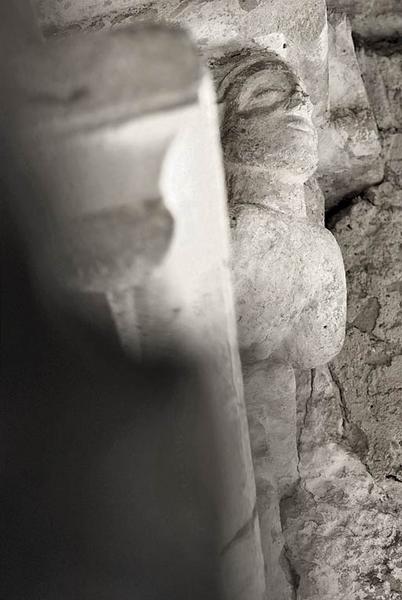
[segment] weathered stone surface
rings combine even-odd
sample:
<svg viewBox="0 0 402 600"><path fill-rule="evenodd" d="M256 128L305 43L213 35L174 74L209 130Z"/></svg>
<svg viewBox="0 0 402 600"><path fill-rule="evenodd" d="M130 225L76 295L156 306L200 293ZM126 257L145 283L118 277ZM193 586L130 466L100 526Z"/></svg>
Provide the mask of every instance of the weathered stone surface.
<svg viewBox="0 0 402 600"><path fill-rule="evenodd" d="M177 23L189 29L204 53L216 54L220 46L242 49L252 46L266 48L279 52L287 59L304 81L319 116L323 113L327 106L328 83L327 78L327 32L325 0L309 0L304 2L302 11L299 0L290 0L285 4L280 0L213 0L208 2L168 0L153 2L119 0L112 3L105 1L69 2L68 6L56 5L48 0L38 0L38 10L45 31L49 33L73 28L83 29L108 28L121 25L139 18L155 20L161 19Z"/></svg>
<svg viewBox="0 0 402 600"><path fill-rule="evenodd" d="M402 8L400 0L327 0L328 7L336 9L346 13L350 16L354 32L368 41L379 40L390 38L399 39L402 33Z"/></svg>
<svg viewBox="0 0 402 600"><path fill-rule="evenodd" d="M306 368L326 361L340 349L343 337L344 301L344 280L342 259L332 237L323 227L308 222L304 194L304 185L314 171L317 161L317 140L311 119L311 104L289 67L275 55L264 54L246 55L240 63L238 54L234 55L233 66L222 81L218 93L225 106L222 124L222 138L228 177L229 198L233 233L233 267L241 352L246 363L267 358L283 344L290 362Z"/></svg>
<svg viewBox="0 0 402 600"><path fill-rule="evenodd" d="M348 286L348 308L346 341L343 350L330 364L330 371L316 370L312 382L307 371L298 377L299 467L301 478L292 495L281 506L290 563L299 578L298 599L341 600L398 600L402 593L402 525L400 511L402 496L401 478L402 402L402 326L401 322L402 240L402 171L400 129L402 122L398 98L402 59L400 55L385 56L362 50L359 56L367 88L383 138L385 160L385 179L380 185L370 188L349 207L334 216L331 227L343 252Z"/></svg>
<svg viewBox="0 0 402 600"><path fill-rule="evenodd" d="M292 366L278 359L272 358L266 361L261 361L243 368L245 391L257 493L257 506L260 522L262 548L265 561L267 587L266 600L290 600L293 596L293 584L292 575L284 551L284 542L280 514L280 498L288 493L298 479L296 437L296 426L295 379Z"/></svg>
<svg viewBox="0 0 402 600"><path fill-rule="evenodd" d="M274 600L289 600L293 593L292 572L287 563L279 514L279 501L298 479L297 464L294 365L307 368L327 361L339 351L343 341L345 310L345 285L342 259L335 241L322 224L320 212L317 208L315 185L306 183L314 172L317 162L317 138L312 121L312 106L293 71L276 55L260 51L229 54L212 65L218 82L218 99L222 105L222 138L228 182L229 201L233 239L233 268L240 345L245 383L245 393L257 486L257 502L267 578L267 598ZM308 192L308 212L305 197L305 185Z"/></svg>
<svg viewBox="0 0 402 600"><path fill-rule="evenodd" d="M402 589L402 521L398 503L390 497L382 482L375 480L361 461L367 452L367 442L363 431L358 427L349 411L347 400L351 386L358 384L357 379L350 380L347 389L338 390L327 367L311 372L300 373L298 377L299 470L300 480L292 493L282 501L281 510L289 561L293 568L298 600L399 600Z"/></svg>
<svg viewBox="0 0 402 600"><path fill-rule="evenodd" d="M370 472L380 480L389 477L401 478L402 452L402 364L402 330L400 294L399 284L402 279L401 253L402 243L402 219L399 211L402 206L402 192L386 182L377 188L368 191L366 198L361 200L336 224L334 232L343 248L349 285L348 332L344 349L339 357L333 362L333 368L342 388L351 418L364 432L368 444L366 454L362 457Z"/></svg>
<svg viewBox="0 0 402 600"><path fill-rule="evenodd" d="M368 96L380 131L385 131L395 129L400 129L402 121L402 92L401 88L402 70L402 64L401 53L393 52L392 49L384 48L384 52L378 53L369 49L362 47L358 53L358 58Z"/></svg>
<svg viewBox="0 0 402 600"><path fill-rule="evenodd" d="M332 13L329 19L329 85L330 107L329 123L319 130L319 163L318 178L326 199L326 207L330 208L346 195L357 192L380 181L383 176L383 163L377 127L362 79L352 39L350 24L343 14Z"/></svg>
<svg viewBox="0 0 402 600"><path fill-rule="evenodd" d="M62 30L76 31L85 28L89 25L91 29L101 29L108 23L112 24L132 17L136 17L144 12L147 13L152 10L157 11L152 7L155 3L148 0L84 0L62 1L55 2L52 0L31 0L36 7L39 18L46 35Z"/></svg>
<svg viewBox="0 0 402 600"><path fill-rule="evenodd" d="M329 206L346 194L357 191L380 180L382 176L382 165L375 126L360 77L349 30L342 19L331 28L329 56L332 73L332 115L329 127L325 122L326 111L329 105L328 92L328 40L324 1L316 0L303 4L303 11L297 1L287 2L285 6L275 0L265 0L251 3L227 0L217 0L201 3L194 1L183 4L175 0L165 0L159 3L143 2L128 6L124 0L110 4L88 2L83 4L71 3L66 7L54 6L43 0L38 6L45 32L66 31L72 28L85 29L114 28L139 19L168 20L180 24L189 29L206 57L217 58L222 52L255 48L266 48L280 53L291 65L304 82L315 107L316 123L322 123L320 159L321 182ZM344 95L341 102L339 96L339 79L349 80L353 77L352 97ZM357 92L361 96L356 103Z"/></svg>
<svg viewBox="0 0 402 600"><path fill-rule="evenodd" d="M251 430L258 495L257 508L260 517L270 599L290 600L296 587L299 600L395 600L401 595L401 524L398 515L400 464L401 325L398 295L402 284L396 257L400 255L400 211L401 151L398 59L361 52L359 57L374 108L381 129L395 129L383 142L387 163L386 182L368 192L364 200L338 222L334 231L347 250L349 277L353 280L348 320L348 336L345 351L330 367L339 389L326 369L317 369L311 381L309 372L298 372L298 455L297 461L293 365L312 367L330 358L340 345L339 276L341 269L336 245L322 227L321 197L312 181L300 180L301 171L309 164L311 146L297 142L290 153L279 119L270 124L267 112L253 121L253 110L267 94L267 83L274 81L266 48L274 48L289 60L298 73L308 73L307 84L320 101L323 114L325 93L316 95L311 69L295 52L306 53L306 47L296 42L299 31L307 24L294 17L295 31L290 27L292 4L265 2L284 16L274 27L264 16L263 3L253 2L172 3L99 4L100 12L91 3L68 7L68 21L47 21L47 31L117 27L134 19L164 17L188 26L211 61L220 96L235 248L239 242L237 265L249 278L237 291L246 298L240 322L249 422ZM355 57L350 30L343 17L335 19L331 33L334 51L331 58L331 125L323 135L325 173L338 197L382 179L377 132ZM352 7L354 28L369 3L357 2ZM323 82L324 33L317 51L320 78ZM266 64L247 81L246 66L252 66L257 58ZM283 494L282 515L287 545L285 552L277 501ZM325 287L327 313L313 302ZM309 308L300 319L300 308L308 296ZM292 186L272 174L279 172L292 180ZM253 516L244 523L251 532L255 523ZM236 61L228 62L229 49L237 53ZM383 97L388 101L382 115L379 111ZM380 287L384 272L388 286ZM267 253L268 243L278 252ZM313 291L305 282L316 281ZM269 146L268 133L277 146ZM259 339L251 341L253 329ZM256 308L247 312L247 302Z"/></svg>

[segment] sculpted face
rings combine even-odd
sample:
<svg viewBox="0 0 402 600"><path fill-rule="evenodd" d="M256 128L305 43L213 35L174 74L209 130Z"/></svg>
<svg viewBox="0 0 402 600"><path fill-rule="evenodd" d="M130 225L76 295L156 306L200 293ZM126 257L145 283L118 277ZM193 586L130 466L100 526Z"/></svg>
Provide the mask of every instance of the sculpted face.
<svg viewBox="0 0 402 600"><path fill-rule="evenodd" d="M300 82L288 65L275 54L264 54L259 57L251 56L239 60L239 56L233 56L232 60L236 64L221 80L219 90L219 98L225 105L222 127L222 138L226 161L242 164L269 172L270 178L289 183L296 181L306 181L317 167L317 135L312 120L312 105Z"/></svg>

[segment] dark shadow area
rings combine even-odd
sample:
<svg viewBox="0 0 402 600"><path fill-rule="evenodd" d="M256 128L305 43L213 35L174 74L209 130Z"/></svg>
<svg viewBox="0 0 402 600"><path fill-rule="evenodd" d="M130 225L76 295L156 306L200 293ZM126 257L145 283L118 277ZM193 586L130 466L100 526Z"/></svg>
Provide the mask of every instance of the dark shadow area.
<svg viewBox="0 0 402 600"><path fill-rule="evenodd" d="M2 210L2 290L1 391L1 470L0 597L9 600L57 600L218 599L216 538L219 526L219 506L215 478L217 458L208 406L200 377L193 365L182 357L168 363L156 360L138 364L125 356L113 334L97 328L65 308L45 309L36 296L23 247L16 234L17 228L4 204Z"/></svg>

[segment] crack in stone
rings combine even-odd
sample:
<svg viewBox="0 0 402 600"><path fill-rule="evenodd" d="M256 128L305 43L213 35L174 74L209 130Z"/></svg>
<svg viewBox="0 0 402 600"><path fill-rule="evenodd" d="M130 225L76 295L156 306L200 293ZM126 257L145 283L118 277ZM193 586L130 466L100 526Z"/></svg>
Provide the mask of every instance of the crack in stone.
<svg viewBox="0 0 402 600"><path fill-rule="evenodd" d="M301 424L300 429L298 433L296 446L297 448L298 459L297 466L297 470L301 480L300 468L301 456L301 448L303 431L305 428L307 420L309 405L312 399L314 391L315 376L316 372L313 368L310 373L310 393L306 400L304 410L303 418Z"/></svg>
<svg viewBox="0 0 402 600"><path fill-rule="evenodd" d="M344 393L341 383L332 366L328 365L329 370L334 383L338 390L340 402L340 406L342 415L342 439L347 445L348 450L357 456L366 469L370 476L373 476L365 460L369 449L368 438L364 431L354 422L349 408L348 408Z"/></svg>
<svg viewBox="0 0 402 600"><path fill-rule="evenodd" d="M289 547L285 544L281 555L281 559L284 564L283 568L286 576L287 574L288 582L292 588L291 590L292 596L290 600L297 600L297 595L300 584L301 577L294 567L290 555L290 551Z"/></svg>
<svg viewBox="0 0 402 600"><path fill-rule="evenodd" d="M402 479L397 477L397 476L390 474L389 474L385 476L385 479L389 479L397 482L402 483Z"/></svg>
<svg viewBox="0 0 402 600"><path fill-rule="evenodd" d="M285 501L295 498L300 488L311 498L315 507L318 505L312 493L306 488L300 470L302 438L304 428L305 429L309 412L309 407L313 397L316 371L314 368L310 372L310 392L305 402L303 418L301 424L297 437L296 450L297 448L297 466L298 480L294 485L293 490L289 493L283 496L280 500L280 506L282 507ZM289 583L292 588L292 598L289 600L296 600L298 596L298 592L300 585L301 577L292 562L290 549L288 545L284 543L282 558L286 565L289 578ZM285 534L284 521L284 516L281 508L280 513L281 527L283 534Z"/></svg>
<svg viewBox="0 0 402 600"><path fill-rule="evenodd" d="M338 390L339 394L340 402L340 406L342 414L342 428L344 432L346 422L347 423L350 423L350 412L347 406L342 387L340 382L332 366L328 365L329 370L332 378Z"/></svg>
<svg viewBox="0 0 402 600"><path fill-rule="evenodd" d="M310 499L313 503L315 508L317 508L317 502L315 497L313 493L307 488L300 470L301 458L302 435L307 423L307 419L312 402L314 394L314 390L316 375L316 369L311 369L310 374L311 377L310 382L310 391L309 395L306 400L305 406L305 410L297 442L297 451L298 455L297 470L299 476L299 480L295 486L295 490L297 490L298 485L303 491ZM291 495L295 495L295 491Z"/></svg>

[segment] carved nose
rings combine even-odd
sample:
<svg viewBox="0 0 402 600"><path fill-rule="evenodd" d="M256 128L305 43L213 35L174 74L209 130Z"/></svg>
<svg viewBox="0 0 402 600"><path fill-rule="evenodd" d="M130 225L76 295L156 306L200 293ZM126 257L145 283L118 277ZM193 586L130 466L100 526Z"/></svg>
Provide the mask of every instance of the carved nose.
<svg viewBox="0 0 402 600"><path fill-rule="evenodd" d="M310 99L309 95L299 86L297 86L294 92L288 102L287 107L289 109L298 112L302 110L307 112L309 116L312 114L313 106Z"/></svg>

